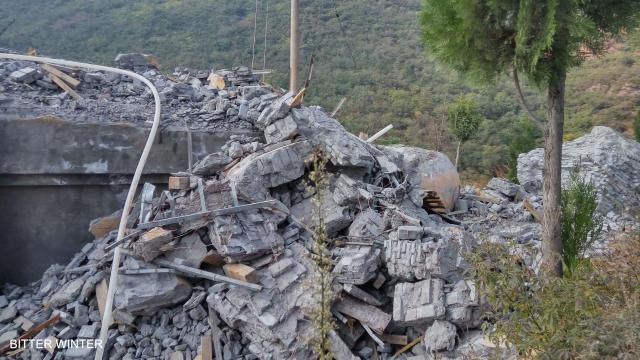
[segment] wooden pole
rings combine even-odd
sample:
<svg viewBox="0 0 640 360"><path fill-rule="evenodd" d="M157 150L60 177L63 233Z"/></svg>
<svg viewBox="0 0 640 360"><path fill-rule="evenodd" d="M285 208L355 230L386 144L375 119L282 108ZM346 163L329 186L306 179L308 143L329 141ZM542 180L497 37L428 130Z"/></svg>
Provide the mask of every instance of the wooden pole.
<svg viewBox="0 0 640 360"><path fill-rule="evenodd" d="M289 90L294 93L297 93L298 81L297 77L298 57L299 38L298 27L298 0L291 0L291 7L290 42L290 75Z"/></svg>

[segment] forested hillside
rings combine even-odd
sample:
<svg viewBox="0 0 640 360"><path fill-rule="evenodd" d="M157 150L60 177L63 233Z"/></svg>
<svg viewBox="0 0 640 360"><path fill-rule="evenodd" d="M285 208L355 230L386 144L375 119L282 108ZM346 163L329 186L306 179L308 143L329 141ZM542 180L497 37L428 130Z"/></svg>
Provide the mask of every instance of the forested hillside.
<svg viewBox="0 0 640 360"><path fill-rule="evenodd" d="M490 87L477 87L436 64L421 45L418 21L421 0L332 0L320 1L302 0L301 4L302 60L301 76L305 76L310 55L315 53L316 65L306 102L332 109L343 96L348 97L338 117L351 131L372 133L392 122L397 129L380 140L387 143L402 142L453 152L454 144L445 128L447 105L461 93L473 93L486 119L475 138L462 147L461 168L468 179L506 173L510 145L517 135L523 133L523 113L518 105L513 85L506 75ZM177 65L202 68L217 68L254 63L254 69L261 69L266 58L266 68L276 70L264 80L285 87L288 68L288 30L289 2L284 0L258 0L258 8L255 58L251 54L254 35L255 1L183 0L21 0L0 6L0 30L14 18L15 21L0 38L0 46L23 50L32 47L46 55L109 64L118 52L140 51L157 55L167 72ZM574 138L590 130L593 125L606 124L632 136L631 124L640 101L640 63L636 62L640 47L640 36L634 33L622 43L612 44L608 56L587 61L581 68L572 71L568 80L566 138ZM540 117L544 117L543 97L526 85L524 89L531 107ZM267 2L269 7L265 50L265 28Z"/></svg>

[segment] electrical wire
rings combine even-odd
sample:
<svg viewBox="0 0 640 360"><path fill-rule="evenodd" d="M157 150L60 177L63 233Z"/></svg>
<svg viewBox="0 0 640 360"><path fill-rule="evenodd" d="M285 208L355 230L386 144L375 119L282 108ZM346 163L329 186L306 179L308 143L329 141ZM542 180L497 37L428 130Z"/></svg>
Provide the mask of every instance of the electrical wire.
<svg viewBox="0 0 640 360"><path fill-rule="evenodd" d="M252 51L251 70L255 69L254 68L255 51L256 39L257 27L258 7L258 0L256 0L255 3L254 27L253 36Z"/></svg>
<svg viewBox="0 0 640 360"><path fill-rule="evenodd" d="M159 125L161 114L161 105L159 93L154 85L146 78L134 72L122 69L98 65L65 60L33 56L4 53L0 53L0 59L7 59L21 61L27 61L78 68L84 68L99 71L111 72L132 77L144 83L151 91L153 95L155 103L155 111L152 126L138 163L129 189L121 216L118 231L116 242L123 238L130 209L145 165L152 147ZM115 247L111 269L110 278L104 312L101 325L100 336L101 346L97 346L95 360L102 360L112 314L113 300L117 286L118 272L121 256L121 246Z"/></svg>

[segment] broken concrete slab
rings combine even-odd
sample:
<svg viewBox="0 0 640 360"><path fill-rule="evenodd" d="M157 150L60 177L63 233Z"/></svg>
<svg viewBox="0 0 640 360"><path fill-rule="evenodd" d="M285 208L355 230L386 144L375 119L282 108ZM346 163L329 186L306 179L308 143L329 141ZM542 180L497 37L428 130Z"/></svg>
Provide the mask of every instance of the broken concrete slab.
<svg viewBox="0 0 640 360"><path fill-rule="evenodd" d="M116 294L114 298L115 308L135 314L151 314L157 309L172 305L177 304L188 299L191 294L192 288L189 282L174 274L162 273L158 274L128 275L120 275L118 279L118 285Z"/></svg>
<svg viewBox="0 0 640 360"><path fill-rule="evenodd" d="M373 201L373 196L370 192L363 188L365 184L360 184L355 180L344 174L340 174L335 181L333 185L334 189L332 195L336 203L341 206L354 206L360 208L365 207Z"/></svg>
<svg viewBox="0 0 640 360"><path fill-rule="evenodd" d="M393 300L393 320L398 323L407 326L428 324L437 319L443 319L446 312L445 304L444 281L440 279L428 279L413 283L399 283L395 285Z"/></svg>
<svg viewBox="0 0 640 360"><path fill-rule="evenodd" d="M212 153L207 155L201 160L196 163L193 168L193 174L204 176L209 176L214 174L222 170L227 165L232 162L232 158L227 155L220 152Z"/></svg>
<svg viewBox="0 0 640 360"><path fill-rule="evenodd" d="M181 259L184 265L199 268L204 259L207 255L207 249L205 244L201 240L200 236L195 232L183 237L171 250L167 250L164 254L165 258L171 261L175 261L177 259Z"/></svg>
<svg viewBox="0 0 640 360"><path fill-rule="evenodd" d="M502 195L507 197L513 200L519 192L523 191L520 186L502 178L494 177L488 182L486 188L496 191Z"/></svg>
<svg viewBox="0 0 640 360"><path fill-rule="evenodd" d="M309 228L314 228L319 225L319 217L317 211L322 211L322 216L324 221L324 225L327 236L331 237L343 229L350 225L353 220L352 210L348 207L343 207L336 204L330 192L326 189L321 192L321 204L319 208L314 204L313 198L308 198L303 200L299 203L294 205L290 208L291 215L303 223Z"/></svg>
<svg viewBox="0 0 640 360"><path fill-rule="evenodd" d="M297 134L298 130L297 124L290 115L285 118L278 120L267 126L264 132L266 141L269 144L277 143L283 141L294 138Z"/></svg>
<svg viewBox="0 0 640 360"><path fill-rule="evenodd" d="M640 207L640 197L636 194L640 186L640 143L624 137L611 128L600 126L594 126L590 133L572 141L567 142L562 145L562 183L566 186L572 169L579 166L580 174L587 181L591 181L595 186L599 202L598 209L603 215L612 212L619 215L625 212L636 213ZM526 191L533 193L540 193L542 189L542 176L544 157L542 148L537 148L528 153L519 155L517 169L518 182L523 186Z"/></svg>
<svg viewBox="0 0 640 360"><path fill-rule="evenodd" d="M376 243L383 243L384 241L383 233L384 229L384 224L382 216L376 211L370 208L366 208L355 216L354 220L349 227L348 235L352 241L356 241Z"/></svg>
<svg viewBox="0 0 640 360"><path fill-rule="evenodd" d="M376 277L379 261L380 249L370 246L349 245L343 248L338 261L333 271L338 282L345 284L350 284L361 285Z"/></svg>
<svg viewBox="0 0 640 360"><path fill-rule="evenodd" d="M289 92L284 95L280 97L264 109L254 124L259 129L263 130L277 120L284 118L288 114L290 109L287 101L295 95L291 92Z"/></svg>
<svg viewBox="0 0 640 360"><path fill-rule="evenodd" d="M446 294L447 320L459 326L468 328L475 325L473 320L474 310L479 304L478 294L474 283L469 280L461 280L456 283L451 291Z"/></svg>
<svg viewBox="0 0 640 360"><path fill-rule="evenodd" d="M300 133L308 138L316 144L322 145L325 152L329 157L330 161L337 166L357 167L369 169L373 167L376 161L370 151L371 145L366 143L347 131L337 120L331 118L319 108L315 107L307 107L299 110L295 108L292 112L292 116L298 125Z"/></svg>
<svg viewBox="0 0 640 360"><path fill-rule="evenodd" d="M287 215L278 209L264 208L249 210L228 215L216 216L210 226L209 236L219 254L227 258L232 262L248 260L276 251L284 246L284 241L277 231L278 225L286 219Z"/></svg>
<svg viewBox="0 0 640 360"><path fill-rule="evenodd" d="M308 287L304 285L315 272L315 264L311 261L307 250L299 244L293 243L287 249L292 251L287 257L295 264L274 278L267 266L257 270L263 290L253 292L237 287L228 287L210 288L210 294L207 299L207 303L218 313L224 322L241 331L250 341L249 348L253 354L269 354L275 358L288 358L294 354L298 356L311 356L309 342L314 331L307 312L315 306L313 300L308 294Z"/></svg>
<svg viewBox="0 0 640 360"><path fill-rule="evenodd" d="M456 281L461 275L462 269L460 268L463 264L459 253L465 232L462 228L450 226L434 228L427 228L412 226L400 226L397 232L390 234L389 239L385 241L385 261L389 274L407 280L435 277L445 279L449 281ZM398 240L400 236L407 238L419 238L415 240Z"/></svg>
<svg viewBox="0 0 640 360"><path fill-rule="evenodd" d="M457 331L454 325L446 321L435 320L433 324L427 329L424 335L423 344L428 353L432 353L445 350L448 351L454 350Z"/></svg>
<svg viewBox="0 0 640 360"><path fill-rule="evenodd" d="M67 283L50 297L46 303L51 307L60 307L76 300L80 294L86 280L86 277L79 277L73 280L72 280Z"/></svg>
<svg viewBox="0 0 640 360"><path fill-rule="evenodd" d="M270 151L262 153L254 153L246 157L227 172L227 176L235 185L239 196L241 196L252 201L262 201L270 198L268 189L281 185L300 178L304 173L304 161L311 154L312 148L310 141L300 141L280 147Z"/></svg>
<svg viewBox="0 0 640 360"><path fill-rule="evenodd" d="M382 334L393 317L374 306L365 303L348 296L347 296L335 302L333 309L356 319L364 324L368 325L371 329L380 334Z"/></svg>

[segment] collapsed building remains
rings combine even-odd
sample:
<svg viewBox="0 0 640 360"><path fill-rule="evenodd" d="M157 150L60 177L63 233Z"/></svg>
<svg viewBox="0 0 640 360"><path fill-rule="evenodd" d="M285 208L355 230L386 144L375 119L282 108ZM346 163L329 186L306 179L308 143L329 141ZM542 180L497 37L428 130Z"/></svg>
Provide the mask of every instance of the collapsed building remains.
<svg viewBox="0 0 640 360"><path fill-rule="evenodd" d="M117 64L147 75L161 87L169 114L180 114L181 108L202 108L196 113L188 113L182 121L213 129L238 120L265 133L261 138L235 136L220 151L198 159L191 170L172 174L166 190L146 183L130 214L125 239L115 244L118 212L91 224L112 224L77 253L67 265L52 265L40 280L24 287L6 284L0 297L0 347L19 336L37 339L96 339L104 307L109 266L115 246L122 245L126 255L119 271L114 313L105 353L109 359L315 359L312 343L318 334L311 317L319 305L313 289L319 285L313 233L319 218L312 196L320 190L322 216L328 237L327 254L332 260L333 289L338 293L331 309L336 329L329 334L335 359L464 359L478 357L513 358L513 352L488 342L480 330L484 303L475 284L464 277L468 267L462 255L480 241L514 241L514 248L533 269L539 261L540 225L535 219L542 206L540 196L528 193L523 187L496 177L483 190L468 186L462 189L454 165L441 153L404 146L376 146L353 135L320 108L299 105L297 95L259 84L247 68L210 72L179 69L169 81L153 70L148 58L134 53L117 57ZM5 90L28 86L34 89L29 101L55 97L57 106L75 113L82 102L60 93L34 63L0 63L0 79ZM2 355L25 359L84 359L93 356L93 348L10 349L4 346ZM72 75L92 84L85 94L83 85L77 88L81 97L97 97L97 83L119 81L123 91L145 91L135 84L100 73L76 71ZM327 186L315 188L310 180L314 157L319 151L327 158Z"/></svg>

